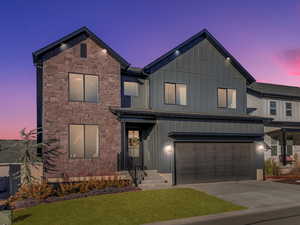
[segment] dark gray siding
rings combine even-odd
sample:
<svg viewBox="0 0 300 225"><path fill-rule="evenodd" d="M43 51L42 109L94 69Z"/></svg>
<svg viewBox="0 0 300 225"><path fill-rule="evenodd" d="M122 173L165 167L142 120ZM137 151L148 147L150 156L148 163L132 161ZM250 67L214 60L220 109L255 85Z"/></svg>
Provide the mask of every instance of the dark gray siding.
<svg viewBox="0 0 300 225"><path fill-rule="evenodd" d="M232 114L237 113L246 113L247 98L246 97L246 80L215 48L210 42L205 39L189 51L178 57L174 60L154 73L150 75L150 107L160 110L183 111L213 113L228 113ZM164 90L163 86L164 82L172 82L187 83L187 106L165 105L164 102ZM233 88L237 89L237 110L221 109L217 108L217 87Z"/></svg>
<svg viewBox="0 0 300 225"><path fill-rule="evenodd" d="M130 76L122 75L121 83L122 81L121 89L122 107L137 108L142 108L140 109L149 108L149 80L147 80L135 77L136 76ZM139 92L138 96L124 96L124 86L123 82L125 82L126 81L133 82L137 82L138 84L138 92Z"/></svg>
<svg viewBox="0 0 300 225"><path fill-rule="evenodd" d="M199 132L210 133L208 132L217 133L234 133L241 134L256 133L263 134L264 131L263 124L250 123L234 122L230 122L222 121L224 122L210 121L182 120L173 120L159 119L156 126L152 129L151 134L146 141L146 145L144 149L145 153L145 159L147 155L153 162L150 163L148 158L144 161L147 166L147 163L153 167L152 169L157 169L161 172L171 172L171 164L170 155L166 154L163 149L166 144L172 144L174 140L168 137L168 132ZM263 159L259 158L257 162L258 168L261 168L262 163L260 161Z"/></svg>
<svg viewBox="0 0 300 225"><path fill-rule="evenodd" d="M149 80L141 80L140 78L139 87L139 95L131 98L131 107L134 108L149 108L149 100L148 102L149 96Z"/></svg>

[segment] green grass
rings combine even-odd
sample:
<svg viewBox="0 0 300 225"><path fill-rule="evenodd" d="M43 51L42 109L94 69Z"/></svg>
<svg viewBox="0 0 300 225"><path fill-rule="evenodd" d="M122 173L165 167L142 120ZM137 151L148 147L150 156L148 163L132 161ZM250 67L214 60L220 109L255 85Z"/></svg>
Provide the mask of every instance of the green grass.
<svg viewBox="0 0 300 225"><path fill-rule="evenodd" d="M157 190L122 193L96 196L47 204L43 204L30 208L14 212L14 224L19 225L103 225L135 225L159 221L212 214L237 210L245 209L244 207L238 206L202 192L187 188L173 188L175 189Z"/></svg>

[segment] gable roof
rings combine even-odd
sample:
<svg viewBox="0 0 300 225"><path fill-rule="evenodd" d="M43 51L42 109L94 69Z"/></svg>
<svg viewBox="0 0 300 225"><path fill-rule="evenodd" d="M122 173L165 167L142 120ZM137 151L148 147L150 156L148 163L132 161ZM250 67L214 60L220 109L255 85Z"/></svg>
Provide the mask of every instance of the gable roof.
<svg viewBox="0 0 300 225"><path fill-rule="evenodd" d="M223 47L221 43L216 40L208 31L207 29L203 29L203 30L196 34L190 38L169 51L149 64L144 67L143 69L145 73L149 73L150 74L154 72L163 66L167 64L173 60L180 55L187 51L193 47L201 41L205 39L209 40L209 41L225 58L229 57L231 61L231 64L243 75L247 81L248 85L256 81L255 80L254 78L236 59Z"/></svg>
<svg viewBox="0 0 300 225"><path fill-rule="evenodd" d="M266 83L253 82L248 88L248 92L254 94L258 95L260 97L280 98L287 99L291 99L291 98L295 99L300 100L300 87L282 85Z"/></svg>
<svg viewBox="0 0 300 225"><path fill-rule="evenodd" d="M122 57L115 51L111 48L109 46L86 27L83 27L71 33L52 43L32 53L33 59L33 61L35 64L41 60L42 61L46 58L52 57L52 56L57 54L62 51L64 51L59 48L64 43L72 41L70 47L74 46L74 44L89 37L93 40L99 45L107 50L110 55L114 58L121 64L122 68L128 68L130 64ZM52 50L52 54L48 55L47 54L48 52Z"/></svg>

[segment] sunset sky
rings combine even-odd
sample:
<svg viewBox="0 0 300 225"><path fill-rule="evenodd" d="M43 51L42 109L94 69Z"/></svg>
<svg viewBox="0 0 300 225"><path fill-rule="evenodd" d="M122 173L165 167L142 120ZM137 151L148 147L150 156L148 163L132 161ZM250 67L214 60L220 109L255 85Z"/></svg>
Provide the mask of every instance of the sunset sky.
<svg viewBox="0 0 300 225"><path fill-rule="evenodd" d="M0 139L18 139L18 130L24 127L31 128L35 127L36 113L36 89L35 73L31 53L40 48L83 26L87 26L102 39L134 66L142 67L204 28L208 29L240 62L258 81L300 86L300 0L253 0L249 1L217 0L204 1L198 0L141 0L133 1L115 0L73 1L53 0L49 1L31 0L2 0L0 4L0 26L2 30L0 37Z"/></svg>

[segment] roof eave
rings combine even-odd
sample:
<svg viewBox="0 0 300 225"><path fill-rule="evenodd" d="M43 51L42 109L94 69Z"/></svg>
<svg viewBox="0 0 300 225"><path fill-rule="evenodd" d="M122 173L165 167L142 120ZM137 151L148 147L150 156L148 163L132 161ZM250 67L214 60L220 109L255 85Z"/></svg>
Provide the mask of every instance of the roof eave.
<svg viewBox="0 0 300 225"><path fill-rule="evenodd" d="M173 58L170 61L174 60L177 56L174 55L174 54L177 50L181 52L181 49L188 45L189 44L195 42L200 42L202 37L204 40L205 38L209 40L221 53L225 58L229 57L230 58L233 65L239 72L243 74L246 80L248 85L256 81L254 77L233 57L223 46L220 42L215 39L212 34L209 33L207 29L203 29L203 30L193 36L187 40L177 46L158 58L147 65L143 68L144 72L148 74L150 74L156 71L151 71L151 67L152 68L160 63L164 60L173 55Z"/></svg>
<svg viewBox="0 0 300 225"><path fill-rule="evenodd" d="M44 47L32 53L33 58L33 62L34 64L38 63L38 59L40 55L54 48L59 46L62 43L67 41L73 38L82 33L85 33L98 44L106 49L121 65L123 69L130 67L130 63L128 62L110 47L96 35L86 27L85 26L61 38L56 41L51 43Z"/></svg>

